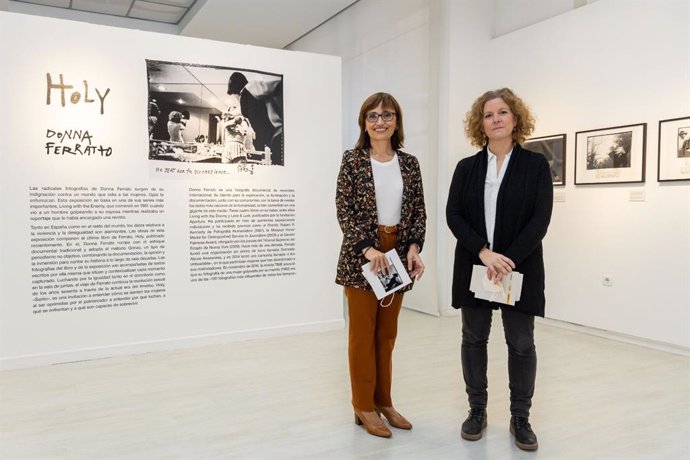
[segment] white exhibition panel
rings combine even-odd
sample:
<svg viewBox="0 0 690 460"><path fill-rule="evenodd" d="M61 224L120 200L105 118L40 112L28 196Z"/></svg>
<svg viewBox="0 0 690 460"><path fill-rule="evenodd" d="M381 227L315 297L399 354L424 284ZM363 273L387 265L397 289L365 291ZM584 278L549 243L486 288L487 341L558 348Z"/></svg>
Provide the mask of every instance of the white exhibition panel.
<svg viewBox="0 0 690 460"><path fill-rule="evenodd" d="M0 12L0 46L3 70L0 74L0 94L7 108L7 118L0 128L3 161L0 202L3 213L0 228L0 368L11 368L289 333L342 328L342 290L333 283L340 233L335 219L334 198L339 156L328 154L341 150L341 89L340 58L232 44ZM204 163L156 160L149 157L147 60L236 69L282 76L283 91L284 165ZM52 231L49 226L73 226L85 232L108 223L124 224L129 231L142 225L154 226L164 234L164 280L156 295L142 295L127 305L78 309L77 297L55 271L56 291L39 295L35 268L47 263L32 259L32 251L41 249L30 236L39 229ZM192 238L213 239L191 229L191 189L230 194L241 191L294 195L292 272L217 280L191 275ZM48 220L38 221L39 214L31 214L31 193L49 188L64 191L72 187L83 187L97 195L106 187L117 191L144 189L146 196L162 195L162 208L156 213L130 213L111 221L68 215L60 221L56 210L45 211ZM57 153L46 144L96 146L85 154ZM63 107L60 89L48 87L48 74L55 85L61 76L67 88ZM56 133L79 132L76 139L59 141ZM49 307L60 299L67 303L57 310ZM101 206L105 198L84 198ZM212 208L222 214L223 206L216 201ZM124 291L134 294L131 284Z"/></svg>

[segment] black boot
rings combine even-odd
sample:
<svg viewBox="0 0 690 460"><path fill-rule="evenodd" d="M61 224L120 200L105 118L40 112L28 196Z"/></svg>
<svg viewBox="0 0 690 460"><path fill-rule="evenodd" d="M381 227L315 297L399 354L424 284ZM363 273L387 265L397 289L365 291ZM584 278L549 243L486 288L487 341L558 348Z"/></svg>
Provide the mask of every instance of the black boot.
<svg viewBox="0 0 690 460"><path fill-rule="evenodd" d="M527 417L516 416L512 416L510 422L510 431L515 437L515 442L518 447L523 450L530 451L537 450L538 446L536 434L532 430Z"/></svg>
<svg viewBox="0 0 690 460"><path fill-rule="evenodd" d="M461 431L461 435L463 439L474 441L479 440L482 436L482 430L487 427L487 416L485 408L470 408L468 416L462 425Z"/></svg>

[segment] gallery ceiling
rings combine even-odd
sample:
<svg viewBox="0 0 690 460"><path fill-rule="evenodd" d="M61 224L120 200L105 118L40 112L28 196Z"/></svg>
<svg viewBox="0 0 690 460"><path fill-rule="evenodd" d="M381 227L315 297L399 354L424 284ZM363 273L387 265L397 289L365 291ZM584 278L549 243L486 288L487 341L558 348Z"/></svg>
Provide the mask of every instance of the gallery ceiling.
<svg viewBox="0 0 690 460"><path fill-rule="evenodd" d="M177 24L193 5L196 0L155 0L151 1L139 0L12 0L17 2L34 4L85 12L89 12L115 16L132 18L172 24Z"/></svg>
<svg viewBox="0 0 690 460"><path fill-rule="evenodd" d="M177 33L186 36L282 49L359 0L144 0L8 0L9 11L48 16L57 11L56 17L105 24L113 24L107 21L98 21L99 16L116 17L121 25L123 21L131 21L133 28L141 28L142 20L154 23L161 23L177 28Z"/></svg>

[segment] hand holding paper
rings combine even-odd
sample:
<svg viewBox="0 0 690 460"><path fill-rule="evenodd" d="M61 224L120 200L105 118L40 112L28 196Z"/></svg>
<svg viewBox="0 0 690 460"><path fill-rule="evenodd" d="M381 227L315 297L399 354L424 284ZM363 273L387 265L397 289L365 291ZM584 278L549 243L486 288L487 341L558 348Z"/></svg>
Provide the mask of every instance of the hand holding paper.
<svg viewBox="0 0 690 460"><path fill-rule="evenodd" d="M523 279L523 275L519 272L513 271L504 276L500 281L496 282L488 278L487 272L487 267L474 264L470 284L470 291L474 292L475 298L486 300L514 306L516 301L520 300Z"/></svg>
<svg viewBox="0 0 690 460"><path fill-rule="evenodd" d="M485 247L479 252L479 256L482 262L485 266L487 270L487 275L490 280L495 280L499 282L515 268L515 263L509 258L499 253L493 251L487 247Z"/></svg>
<svg viewBox="0 0 690 460"><path fill-rule="evenodd" d="M376 272L372 271L373 261L362 266L362 270L363 274L371 286L375 294L379 300L404 287L410 284L412 281L395 249L393 249L385 253L389 265L389 269L387 273Z"/></svg>
<svg viewBox="0 0 690 460"><path fill-rule="evenodd" d="M376 273L381 273L385 275L389 274L390 267L390 263L386 254L373 247L371 247L366 251L365 256L369 262L370 270Z"/></svg>

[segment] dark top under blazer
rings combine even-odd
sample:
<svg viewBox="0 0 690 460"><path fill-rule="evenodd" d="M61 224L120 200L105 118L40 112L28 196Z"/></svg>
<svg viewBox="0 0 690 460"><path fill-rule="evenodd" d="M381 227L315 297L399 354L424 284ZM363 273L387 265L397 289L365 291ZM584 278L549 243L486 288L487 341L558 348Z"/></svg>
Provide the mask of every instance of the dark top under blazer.
<svg viewBox="0 0 690 460"><path fill-rule="evenodd" d="M337 181L336 204L338 221L343 233L343 237L337 269L336 283L368 290L372 290L362 273L361 266L369 261L362 255L362 250L370 245L379 249L378 222L375 188L371 161L367 150L352 149L344 152ZM418 244L421 252L424 243L426 218L421 172L416 157L401 151L397 151L403 184L401 216L397 238L396 251L405 265L408 247L414 243ZM411 289L411 284L401 290L405 291Z"/></svg>
<svg viewBox="0 0 690 460"><path fill-rule="evenodd" d="M553 188L549 165L544 155L523 149L520 145L515 145L499 190L497 200L493 250L510 258L516 265L515 271L524 274L521 298L514 307L522 312L543 317L545 308L544 285L544 268L542 242L550 221L553 203ZM452 307L459 308L478 304L469 288L473 264L483 265L478 256L481 249L488 245L484 205L484 188L488 162L486 146L482 151L459 162L454 173L450 189L446 211L447 223L457 239L455 254L452 293ZM495 308L502 305L490 303Z"/></svg>

